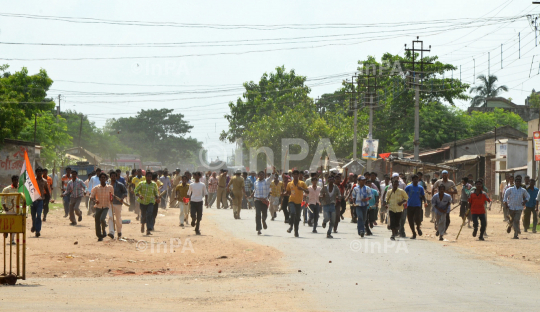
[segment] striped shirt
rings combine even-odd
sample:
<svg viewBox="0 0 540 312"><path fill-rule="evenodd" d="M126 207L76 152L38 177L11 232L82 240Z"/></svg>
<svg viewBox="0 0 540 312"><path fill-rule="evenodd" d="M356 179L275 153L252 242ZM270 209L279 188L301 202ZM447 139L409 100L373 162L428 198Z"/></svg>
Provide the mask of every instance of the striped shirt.
<svg viewBox="0 0 540 312"><path fill-rule="evenodd" d="M270 191L270 184L271 182L269 177L268 179L264 180L256 180L254 183L254 197L257 198L264 198L264 199L268 198Z"/></svg>
<svg viewBox="0 0 540 312"><path fill-rule="evenodd" d="M71 198L78 198L84 196L84 194L87 190L87 188L85 184L81 179L77 178L75 181L71 180L67 183L66 190L63 195L68 195L69 193Z"/></svg>
<svg viewBox="0 0 540 312"><path fill-rule="evenodd" d="M531 198L530 197L529 193L524 188L520 187L521 188L516 188L516 186L513 186L508 188L504 194L504 197L503 202L507 203L509 209L512 210L523 210L523 201L527 201Z"/></svg>
<svg viewBox="0 0 540 312"><path fill-rule="evenodd" d="M97 202L94 207L97 208L110 208L112 203L111 198L111 194L114 194L114 190L112 186L111 185L107 185L103 186L101 184L99 185L94 187L91 192L91 198L97 201Z"/></svg>

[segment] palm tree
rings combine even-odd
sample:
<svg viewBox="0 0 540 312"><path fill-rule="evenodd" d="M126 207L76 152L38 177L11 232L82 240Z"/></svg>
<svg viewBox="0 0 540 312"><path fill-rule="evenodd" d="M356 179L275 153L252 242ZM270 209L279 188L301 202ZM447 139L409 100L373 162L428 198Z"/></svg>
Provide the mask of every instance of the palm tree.
<svg viewBox="0 0 540 312"><path fill-rule="evenodd" d="M485 103L487 98L497 97L501 91L508 91L508 87L506 85L498 86L494 83L496 83L498 79L495 75L489 75L487 79L485 75L481 75L476 78L482 82L481 85L474 87L470 88L470 93L474 92L478 94L471 100L471 107L476 107L480 106Z"/></svg>

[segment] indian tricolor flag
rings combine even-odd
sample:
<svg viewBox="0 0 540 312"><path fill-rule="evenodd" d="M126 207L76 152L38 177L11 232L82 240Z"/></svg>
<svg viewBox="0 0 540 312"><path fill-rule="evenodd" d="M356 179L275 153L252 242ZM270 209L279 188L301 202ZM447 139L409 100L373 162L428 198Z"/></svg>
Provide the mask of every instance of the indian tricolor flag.
<svg viewBox="0 0 540 312"><path fill-rule="evenodd" d="M25 194L26 204L31 205L34 201L41 197L40 191L33 171L26 149L24 155L25 160L23 164L19 179L19 187L18 192Z"/></svg>

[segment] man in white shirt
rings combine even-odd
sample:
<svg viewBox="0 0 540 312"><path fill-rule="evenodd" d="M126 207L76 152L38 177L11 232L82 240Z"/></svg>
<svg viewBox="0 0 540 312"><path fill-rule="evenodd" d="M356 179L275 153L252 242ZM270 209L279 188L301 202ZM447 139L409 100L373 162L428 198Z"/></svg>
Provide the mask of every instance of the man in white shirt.
<svg viewBox="0 0 540 312"><path fill-rule="evenodd" d="M200 182L200 177L203 175L199 172L196 172L192 175L195 181L189 185L188 195L190 195L191 205L191 216L192 220L190 225L195 228L196 235L201 235L200 230L200 222L202 218L203 204L203 197L206 201L208 198L208 193L205 184Z"/></svg>

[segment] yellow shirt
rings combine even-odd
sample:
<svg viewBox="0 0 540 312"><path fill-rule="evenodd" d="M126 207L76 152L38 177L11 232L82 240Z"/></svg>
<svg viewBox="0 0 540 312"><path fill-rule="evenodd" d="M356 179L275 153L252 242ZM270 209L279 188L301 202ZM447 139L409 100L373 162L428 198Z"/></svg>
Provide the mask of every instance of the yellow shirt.
<svg viewBox="0 0 540 312"><path fill-rule="evenodd" d="M297 186L294 185L294 181L289 182L287 186L287 192L291 191L291 194L289 198L289 202L292 202L296 204L301 204L303 199L303 196L304 192L297 187L299 186L302 188L307 189L305 182L299 180Z"/></svg>
<svg viewBox="0 0 540 312"><path fill-rule="evenodd" d="M146 177L144 175L142 176L141 177L141 178L136 177L138 176L133 177L132 182L134 188L138 186L137 185L141 182L146 181Z"/></svg>
<svg viewBox="0 0 540 312"><path fill-rule="evenodd" d="M270 189L271 189L270 195L276 197L280 197L282 192L283 182L281 181L279 181L277 186L273 180L270 185Z"/></svg>
<svg viewBox="0 0 540 312"><path fill-rule="evenodd" d="M403 205L398 205L398 203L409 198L405 191L398 188L394 193L393 189L389 189L386 194L386 201L388 205L390 211L395 212L402 212L404 209Z"/></svg>

